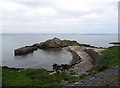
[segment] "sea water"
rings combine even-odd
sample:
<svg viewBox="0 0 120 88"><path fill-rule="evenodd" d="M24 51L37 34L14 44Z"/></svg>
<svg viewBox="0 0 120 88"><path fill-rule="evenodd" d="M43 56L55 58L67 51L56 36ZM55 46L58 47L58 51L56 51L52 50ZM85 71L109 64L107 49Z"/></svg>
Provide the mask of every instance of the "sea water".
<svg viewBox="0 0 120 88"><path fill-rule="evenodd" d="M109 44L110 42L114 42L118 41L117 35L89 35L71 34L2 34L0 37L2 43L0 43L0 50L1 50L0 53L2 57L1 58L2 62L2 66L5 66L19 68L44 68L50 70L52 69L52 65L55 63L60 64L68 64L72 60L72 56L70 52L68 52L65 50L59 49L55 49L45 50L39 49L33 53L28 54L24 56L14 56L14 50L18 48L37 43L43 42L49 39L51 39L55 37L62 39L75 40L80 43L89 44L93 46L102 47L107 47L111 46Z"/></svg>

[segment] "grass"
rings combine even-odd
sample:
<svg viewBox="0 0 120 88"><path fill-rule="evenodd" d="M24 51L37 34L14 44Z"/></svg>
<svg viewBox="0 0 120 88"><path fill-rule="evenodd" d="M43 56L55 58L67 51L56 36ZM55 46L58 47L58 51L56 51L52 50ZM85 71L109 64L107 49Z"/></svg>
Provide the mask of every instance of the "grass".
<svg viewBox="0 0 120 88"><path fill-rule="evenodd" d="M30 69L24 70L20 72L12 70L4 69L3 70L3 76L2 74L3 78L3 86L59 86L59 85L63 79L67 78L68 82L71 83L76 81L80 79L77 77L72 76L67 74L68 73L54 74L50 75L46 70L40 69Z"/></svg>
<svg viewBox="0 0 120 88"><path fill-rule="evenodd" d="M120 51L120 46L112 46L114 47L110 47L105 50L102 52L101 53L100 58L101 56L100 62L100 66L99 71L103 71L114 66L119 65L120 65L120 60L119 62L120 58L120 54L119 49Z"/></svg>
<svg viewBox="0 0 120 88"><path fill-rule="evenodd" d="M78 77L76 77L66 73L55 74L51 74L51 76L46 70L42 69L29 69L23 70L19 72L14 70L2 69L2 78L3 76L2 82L3 86L30 86L28 87L35 86L52 86L52 88L54 87L58 87L63 79L67 79L68 83L72 83L77 81L83 79L88 76L93 76L98 73L112 67L117 65L120 64L118 56L119 58L120 56L120 52L117 51L120 50L120 46L112 46L114 47L110 47L102 52L101 53L100 58L101 56L100 63L100 67L98 71L88 72L87 74L83 74Z"/></svg>
<svg viewBox="0 0 120 88"><path fill-rule="evenodd" d="M3 81L3 86L49 86L58 87L63 79L67 79L67 80L69 84L74 82L78 82L76 81L83 79L88 76L92 76L96 73L94 72L89 72L88 74L84 74L77 77L70 75L66 73L54 74L50 75L46 70L40 69L27 69L19 72L14 70L3 69L2 72L3 70L3 75L2 73L3 78L2 83Z"/></svg>

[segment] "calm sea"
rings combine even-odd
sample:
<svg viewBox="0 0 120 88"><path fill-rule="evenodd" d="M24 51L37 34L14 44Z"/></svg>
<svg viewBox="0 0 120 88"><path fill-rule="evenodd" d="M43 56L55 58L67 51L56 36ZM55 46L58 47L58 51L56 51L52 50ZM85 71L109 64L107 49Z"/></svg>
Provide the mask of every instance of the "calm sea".
<svg viewBox="0 0 120 88"><path fill-rule="evenodd" d="M58 49L50 50L45 51L40 49L36 51L33 53L23 56L14 56L14 50L21 47L28 45L33 45L31 44L39 43L52 38L56 37L62 39L76 40L77 41L80 43L90 44L91 45L101 47L107 47L111 46L109 44L110 42L114 42L118 41L118 36L116 35L89 35L71 34L2 34L4 35L0 35L0 38L2 43L0 43L0 50L1 50L0 53L2 57L1 56L2 64L3 66L16 67L25 68L29 67L34 68L44 68L49 70L52 69L52 64L56 63L58 64L62 64L68 63L72 60L72 56L71 53L67 52L68 51Z"/></svg>

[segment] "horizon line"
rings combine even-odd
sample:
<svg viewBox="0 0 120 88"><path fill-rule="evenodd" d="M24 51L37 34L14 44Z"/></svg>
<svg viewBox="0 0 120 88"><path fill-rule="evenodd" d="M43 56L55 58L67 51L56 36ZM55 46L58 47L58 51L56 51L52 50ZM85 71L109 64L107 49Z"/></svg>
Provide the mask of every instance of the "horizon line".
<svg viewBox="0 0 120 88"><path fill-rule="evenodd" d="M104 35L111 35L114 34L112 35L116 34L116 35L120 33L0 33L1 34L74 34L87 35L93 35L97 34Z"/></svg>

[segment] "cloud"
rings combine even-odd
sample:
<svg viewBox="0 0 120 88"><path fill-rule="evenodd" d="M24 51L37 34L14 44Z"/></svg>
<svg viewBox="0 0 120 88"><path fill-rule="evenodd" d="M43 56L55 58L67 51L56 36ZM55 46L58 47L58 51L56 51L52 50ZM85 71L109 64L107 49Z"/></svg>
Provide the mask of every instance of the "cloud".
<svg viewBox="0 0 120 88"><path fill-rule="evenodd" d="M1 13L2 32L6 33L15 32L13 33L19 32L23 32L23 33L27 32L31 32L42 33L42 32L49 33L53 32L58 33L92 33L90 32L97 33L109 33L116 32L117 30L117 16L118 18L117 12L118 14L117 10L118 0L73 0L52 0L54 1L48 0L10 0L12 1L6 0L1 0L0 3L0 10L2 14Z"/></svg>
<svg viewBox="0 0 120 88"><path fill-rule="evenodd" d="M75 1L71 0L58 0L58 2L57 0L55 4L57 5L55 6L63 10L73 12L81 12L79 13L87 12L91 11L91 7L90 9L89 5L86 4L88 3L82 2L79 0L73 0Z"/></svg>
<svg viewBox="0 0 120 88"><path fill-rule="evenodd" d="M26 16L30 17L28 16L33 17L40 15L47 16L45 15L49 16L57 14L56 10L54 8L50 7L43 7L39 6L37 7L33 7L27 6L23 4L12 2L1 2L0 5L0 7L3 12L4 14L4 12L8 12L10 16L11 15L12 15L16 14L15 15L18 13L22 16L28 17Z"/></svg>

